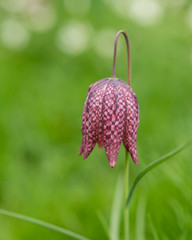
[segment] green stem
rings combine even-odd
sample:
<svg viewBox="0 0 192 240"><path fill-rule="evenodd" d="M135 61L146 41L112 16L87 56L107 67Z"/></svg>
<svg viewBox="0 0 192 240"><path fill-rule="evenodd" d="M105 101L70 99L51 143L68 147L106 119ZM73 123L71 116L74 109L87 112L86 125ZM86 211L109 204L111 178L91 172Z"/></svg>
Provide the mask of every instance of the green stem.
<svg viewBox="0 0 192 240"><path fill-rule="evenodd" d="M127 33L123 30L119 30L121 31L118 31L115 38L114 49L113 67L112 74L112 78L115 78L116 61L117 49L117 45L118 39L120 34L123 34L126 41L127 51L127 67L128 73L127 82L130 87L131 77L131 63L130 48L129 39Z"/></svg>
<svg viewBox="0 0 192 240"><path fill-rule="evenodd" d="M189 141L176 149L167 154L163 156L159 159L151 163L138 174L135 180L130 189L126 204L127 208L129 204L133 194L138 184L146 174L156 167L169 159L180 152L192 142L192 139L189 140Z"/></svg>
<svg viewBox="0 0 192 240"><path fill-rule="evenodd" d="M91 240L87 238L78 234L63 228L62 228L50 223L42 221L38 219L33 218L20 214L6 210L2 209L0 209L0 214L14 218L22 220L26 222L29 222L49 229L71 237L80 240Z"/></svg>
<svg viewBox="0 0 192 240"><path fill-rule="evenodd" d="M125 157L125 177L124 181L125 179L124 188L125 186L124 193L124 202L125 200L124 207L124 228L125 238L123 239L128 240L129 240L129 209L130 208L126 207L126 205L129 189L129 168L128 157L128 153L126 150Z"/></svg>

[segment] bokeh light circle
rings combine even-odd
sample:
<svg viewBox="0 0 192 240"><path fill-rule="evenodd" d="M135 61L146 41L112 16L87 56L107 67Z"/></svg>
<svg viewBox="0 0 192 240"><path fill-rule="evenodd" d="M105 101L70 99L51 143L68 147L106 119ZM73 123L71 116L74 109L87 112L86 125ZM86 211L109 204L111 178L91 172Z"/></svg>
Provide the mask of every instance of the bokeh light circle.
<svg viewBox="0 0 192 240"><path fill-rule="evenodd" d="M158 22L159 22L163 14L163 10L161 6L157 0L135 0L131 2L129 12L129 17L135 21L139 24L144 26L156 24Z"/></svg>
<svg viewBox="0 0 192 240"><path fill-rule="evenodd" d="M9 12L19 12L23 10L26 4L26 0L0 0L0 6L5 10Z"/></svg>
<svg viewBox="0 0 192 240"><path fill-rule="evenodd" d="M1 26L1 40L4 46L11 49L21 50L24 49L29 41L30 35L29 37L29 33L25 26L20 22L12 19L8 19L3 22Z"/></svg>
<svg viewBox="0 0 192 240"><path fill-rule="evenodd" d="M51 29L54 25L56 21L56 13L54 9L51 5L46 4L42 4L37 2L33 4L26 9L28 16L28 20L31 27L34 31L41 32L45 32Z"/></svg>
<svg viewBox="0 0 192 240"><path fill-rule="evenodd" d="M192 4L188 11L186 15L186 23L191 30L192 30Z"/></svg>
<svg viewBox="0 0 192 240"><path fill-rule="evenodd" d="M71 54L74 55L78 55L85 51L89 46L90 41L91 27L88 25L84 23L77 21L70 21L60 29L57 35L56 39L56 43L59 49L65 53Z"/></svg>
<svg viewBox="0 0 192 240"><path fill-rule="evenodd" d="M106 29L103 29L98 32L97 33L95 37L94 48L97 54L104 58L110 58L114 55L113 54L114 43L116 32L115 30L108 28L104 28ZM119 51L119 47L118 45L118 49Z"/></svg>

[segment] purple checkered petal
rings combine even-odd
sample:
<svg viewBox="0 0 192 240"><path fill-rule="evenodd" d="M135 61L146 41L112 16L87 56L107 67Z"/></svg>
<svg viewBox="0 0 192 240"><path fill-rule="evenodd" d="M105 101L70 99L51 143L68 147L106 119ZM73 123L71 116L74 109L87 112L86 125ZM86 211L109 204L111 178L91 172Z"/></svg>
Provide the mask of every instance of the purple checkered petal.
<svg viewBox="0 0 192 240"><path fill-rule="evenodd" d="M95 90L93 89L99 85L99 84L105 80L107 79L103 79L101 80L100 80L90 85L88 91L84 106L83 110L82 121L82 125L81 130L83 137L79 152L79 156L80 155L84 152L85 146L85 142L86 136L85 138L86 130L86 114L88 107L87 103L89 98L90 92L91 90Z"/></svg>
<svg viewBox="0 0 192 240"><path fill-rule="evenodd" d="M137 100L136 96L131 89L130 90L126 95L127 108L126 115L126 120L125 131L123 140L124 144L125 147L130 154L135 164L138 164L138 159L136 145L137 136L137 132L139 121L139 113Z"/></svg>
<svg viewBox="0 0 192 240"><path fill-rule="evenodd" d="M102 81L99 81L94 84L92 84L92 86L89 90L88 98L87 101L85 111L83 114L83 116L85 124L84 128L82 132L83 136L83 137L82 143L79 154L84 153L84 159L86 159L89 155L93 149L97 141L98 136L99 132L99 126L100 118L102 107L102 101L106 86L105 81L106 83L107 79L103 79Z"/></svg>
<svg viewBox="0 0 192 240"><path fill-rule="evenodd" d="M84 106L83 110L82 121L82 125L81 130L83 137L79 152L79 156L80 155L84 152L85 144L85 136L84 138L85 134L86 120L85 116L86 118L86 112L87 104L88 96L87 96Z"/></svg>
<svg viewBox="0 0 192 240"><path fill-rule="evenodd" d="M103 101L102 119L103 131L103 138L106 154L108 158L109 163L111 167L114 167L116 163L119 150L123 138L125 117L126 105L123 99L125 92L125 91L121 86L117 80L110 80L110 81L105 92L104 98Z"/></svg>
<svg viewBox="0 0 192 240"><path fill-rule="evenodd" d="M81 129L83 137L82 142L80 149L79 154L84 154L84 159L86 159L89 155L97 142L100 148L104 145L106 154L111 167L114 167L116 163L121 143L123 141L125 147L130 154L134 162L137 164L138 160L136 148L136 144L137 130L139 121L138 118L139 114L138 109L137 99L131 88L123 81L119 79L106 78L96 82L89 87L88 94L85 103L83 111L82 122L82 127Z"/></svg>

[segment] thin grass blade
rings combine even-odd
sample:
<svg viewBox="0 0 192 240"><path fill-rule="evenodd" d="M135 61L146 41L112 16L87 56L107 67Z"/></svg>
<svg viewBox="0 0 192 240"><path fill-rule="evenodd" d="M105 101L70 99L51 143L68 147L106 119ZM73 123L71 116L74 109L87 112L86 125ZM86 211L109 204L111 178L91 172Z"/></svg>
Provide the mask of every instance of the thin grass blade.
<svg viewBox="0 0 192 240"><path fill-rule="evenodd" d="M141 240L145 240L145 226L146 220L145 222L146 214L146 208L147 198L145 193L143 192L141 192L141 197L139 198L137 210L136 217L136 221L135 234L136 238L135 239Z"/></svg>
<svg viewBox="0 0 192 240"><path fill-rule="evenodd" d="M91 240L83 236L68 230L57 226L53 224L46 222L42 221L38 219L33 218L20 214L10 211L2 209L0 209L0 214L3 215L7 216L28 222L35 224L39 226L41 226L48 229L58 232L62 234L67 235L75 239L82 240Z"/></svg>
<svg viewBox="0 0 192 240"><path fill-rule="evenodd" d="M109 227L106 219L104 215L101 211L97 211L99 212L97 214L102 226L103 226L103 228L108 238L109 239L110 239L109 232Z"/></svg>
<svg viewBox="0 0 192 240"><path fill-rule="evenodd" d="M147 166L144 170L139 173L131 187L127 201L126 207L127 206L128 206L132 197L133 194L138 184L145 175L153 169L157 167L159 165L166 161L180 152L188 146L191 141L190 139L189 141L176 149L167 154L163 156L159 159L153 162Z"/></svg>
<svg viewBox="0 0 192 240"><path fill-rule="evenodd" d="M148 215L149 222L151 230L152 236L153 234L153 239L155 240L159 240L159 238L155 227L154 226L153 222L150 215Z"/></svg>

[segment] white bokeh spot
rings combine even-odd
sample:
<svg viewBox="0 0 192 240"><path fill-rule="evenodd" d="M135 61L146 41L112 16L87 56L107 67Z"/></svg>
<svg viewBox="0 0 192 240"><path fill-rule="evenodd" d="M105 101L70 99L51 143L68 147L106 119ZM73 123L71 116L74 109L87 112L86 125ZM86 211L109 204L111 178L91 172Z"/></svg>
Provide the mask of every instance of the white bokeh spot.
<svg viewBox="0 0 192 240"><path fill-rule="evenodd" d="M1 40L4 46L5 46L8 48L17 50L21 50L25 48L29 41L29 33L25 27L21 22L12 19L8 19L3 22L1 26Z"/></svg>
<svg viewBox="0 0 192 240"><path fill-rule="evenodd" d="M108 28L104 29L103 29L97 33L95 37L94 48L97 54L101 56L102 57L107 58L111 58L113 55L114 42L116 33L116 31L112 29L106 29ZM119 51L119 47L118 45L118 49Z"/></svg>
<svg viewBox="0 0 192 240"><path fill-rule="evenodd" d="M56 19L56 12L52 5L47 1L37 0L0 0L0 7L12 13L19 13L21 17L25 19L26 24L29 24L32 30L39 32L45 32L49 30L55 25Z"/></svg>
<svg viewBox="0 0 192 240"><path fill-rule="evenodd" d="M164 4L165 6L169 6L173 8L179 8L183 6L186 2L186 0L168 0L170 1L165 1Z"/></svg>
<svg viewBox="0 0 192 240"><path fill-rule="evenodd" d="M135 21L139 24L144 26L147 25L152 25L158 23L161 19L163 14L163 10L161 6L157 0L135 0L131 2L129 10L129 16Z"/></svg>
<svg viewBox="0 0 192 240"><path fill-rule="evenodd" d="M26 0L0 0L0 6L7 11L12 12L19 12L23 10L26 4Z"/></svg>
<svg viewBox="0 0 192 240"><path fill-rule="evenodd" d="M124 0L104 0L108 6L112 8L116 14L120 17L127 18L128 16L128 11L130 3L130 1Z"/></svg>
<svg viewBox="0 0 192 240"><path fill-rule="evenodd" d="M186 15L186 23L191 30L192 30L192 6L191 6L188 11Z"/></svg>
<svg viewBox="0 0 192 240"><path fill-rule="evenodd" d="M59 49L65 53L71 54L74 55L78 55L82 53L89 47L90 39L90 35L92 30L90 26L84 23L83 23L76 21L71 21L61 28L57 34L56 43Z"/></svg>
<svg viewBox="0 0 192 240"><path fill-rule="evenodd" d="M27 11L30 25L34 31L41 32L45 32L49 30L55 25L56 19L56 14L54 8L50 5L45 4L41 4L37 2L35 4L35 2L32 4L27 6L26 11Z"/></svg>

